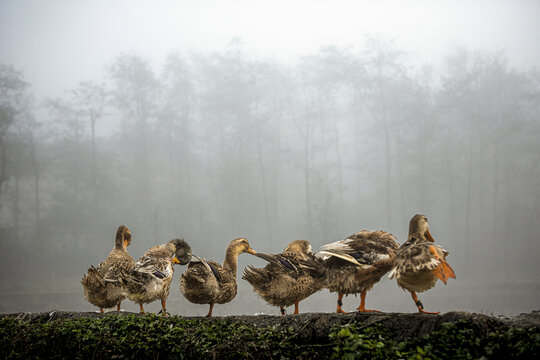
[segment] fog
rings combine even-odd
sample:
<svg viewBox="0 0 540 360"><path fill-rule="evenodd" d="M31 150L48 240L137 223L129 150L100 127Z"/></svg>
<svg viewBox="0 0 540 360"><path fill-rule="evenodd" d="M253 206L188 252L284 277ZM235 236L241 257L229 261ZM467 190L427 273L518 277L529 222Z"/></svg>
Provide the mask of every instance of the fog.
<svg viewBox="0 0 540 360"><path fill-rule="evenodd" d="M448 259L458 278L419 295L428 310L513 314L538 309L540 297L540 141L540 41L540 3L533 1L388 1L376 2L321 1L269 2L241 1L160 1L2 1L0 9L0 312L63 310L95 311L84 299L80 279L90 265L98 265L111 250L118 225L126 224L134 236L128 251L136 260L149 247L183 236L197 255L222 262L227 244L236 237L246 237L255 251L278 253L293 239L308 239L314 249L364 229L383 229L406 241L409 219L418 212L427 215L435 241L450 252ZM215 307L214 314L280 313L260 300L240 275L247 264L263 266L263 261L246 253L239 258L238 295L231 303ZM409 295L385 277L367 296L367 307L400 312L417 311ZM177 315L205 315L208 307L188 303L179 292L178 279L184 268L177 265L167 309ZM301 303L300 311L335 311L336 295L324 290ZM344 310L356 309L360 298L344 298ZM126 300L122 308L137 312L138 306ZM147 309L157 312L159 304L152 304Z"/></svg>

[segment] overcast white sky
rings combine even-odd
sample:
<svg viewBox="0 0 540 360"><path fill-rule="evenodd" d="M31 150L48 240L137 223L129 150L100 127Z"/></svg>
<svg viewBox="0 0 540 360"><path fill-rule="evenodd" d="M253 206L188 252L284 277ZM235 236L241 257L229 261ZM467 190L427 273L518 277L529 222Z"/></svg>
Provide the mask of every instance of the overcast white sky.
<svg viewBox="0 0 540 360"><path fill-rule="evenodd" d="M0 62L14 65L24 73L38 99L45 96L60 96L64 90L75 87L79 81L100 79L106 66L121 52L130 52L152 59L157 66L171 50L219 51L225 49L233 37L239 37L249 52L256 56L273 57L285 61L294 61L298 55L313 53L323 45L360 46L368 33L394 39L399 47L425 62L434 62L456 45L464 45L472 49L492 49L505 50L513 66L528 67L540 64L540 0L527 0L439 1L435 0L399 1L326 1L308 0L304 1L206 0L187 1L89 0L0 0Z"/></svg>

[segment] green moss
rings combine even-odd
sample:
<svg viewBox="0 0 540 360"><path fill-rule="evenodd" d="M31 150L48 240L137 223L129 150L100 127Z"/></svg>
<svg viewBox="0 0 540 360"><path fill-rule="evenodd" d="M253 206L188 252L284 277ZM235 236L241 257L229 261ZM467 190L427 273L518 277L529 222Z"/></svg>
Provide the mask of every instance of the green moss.
<svg viewBox="0 0 540 360"><path fill-rule="evenodd" d="M443 324L441 329L421 338L414 338L399 342L393 341L385 329L379 325L366 328L358 328L355 324L335 330L330 336L335 342L333 358L350 359L364 358L377 359L478 359L482 358L525 359L539 358L540 352L540 328L523 329L519 328L506 328L495 331L489 334L479 334L477 328L470 322L465 320Z"/></svg>
<svg viewBox="0 0 540 360"><path fill-rule="evenodd" d="M119 315L95 319L85 318L66 320L58 320L41 324L6 318L0 319L0 358L53 358L138 359L143 358L162 359L233 358L278 359L327 358L354 359L359 358L382 359L447 359L506 358L538 358L540 350L540 329L505 328L488 334L478 334L472 323L465 321L446 324L440 329L423 338L410 339L400 342L394 341L386 329L379 324L367 327L359 323L341 327L334 327L316 344L306 343L290 328L283 330L271 328L258 328L225 319L203 320L187 319L175 316L167 318L152 315L143 317L131 315Z"/></svg>
<svg viewBox="0 0 540 360"><path fill-rule="evenodd" d="M280 331L270 328L261 329L228 320L214 320L210 322L202 320L190 320L179 317L163 317L153 316L139 317L128 315L126 316L110 316L97 319L84 318L68 320L59 320L43 324L30 323L8 318L0 319L0 358L8 358L90 358L161 358L189 359L213 357L215 355L220 358L243 358L248 357L265 358L278 358L282 356L289 358L304 358L317 355L309 346L304 346L296 341L295 335L287 331Z"/></svg>

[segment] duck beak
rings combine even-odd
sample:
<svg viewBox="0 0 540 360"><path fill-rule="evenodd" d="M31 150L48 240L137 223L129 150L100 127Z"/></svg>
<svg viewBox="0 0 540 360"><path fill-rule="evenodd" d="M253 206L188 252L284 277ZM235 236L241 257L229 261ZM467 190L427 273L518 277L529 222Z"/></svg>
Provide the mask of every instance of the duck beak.
<svg viewBox="0 0 540 360"><path fill-rule="evenodd" d="M434 240L429 231L428 229L425 234L426 239L431 242L434 242Z"/></svg>
<svg viewBox="0 0 540 360"><path fill-rule="evenodd" d="M177 259L179 258L175 257L172 259L173 264L181 264L181 262Z"/></svg>
<svg viewBox="0 0 540 360"><path fill-rule="evenodd" d="M249 248L245 251L248 252L249 254L256 255L257 253L257 252L251 248Z"/></svg>

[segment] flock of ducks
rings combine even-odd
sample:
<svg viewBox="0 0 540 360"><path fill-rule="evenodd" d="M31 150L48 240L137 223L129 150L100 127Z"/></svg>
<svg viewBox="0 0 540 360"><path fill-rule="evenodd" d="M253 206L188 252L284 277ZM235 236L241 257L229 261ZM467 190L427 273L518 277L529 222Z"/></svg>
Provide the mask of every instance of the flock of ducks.
<svg viewBox="0 0 540 360"><path fill-rule="evenodd" d="M296 240L287 245L281 254L265 254L254 251L245 238L239 238L231 241L226 250L223 264L200 257L192 253L191 248L183 239L174 239L164 244L152 247L135 262L125 249L131 244L131 232L124 224L118 228L114 247L106 259L96 268L91 265L81 281L86 299L102 311L107 308L116 307L119 311L121 302L126 298L140 305L140 312L144 313L143 305L157 300L161 301L163 315L167 316L166 303L170 290L175 264L188 265L180 278L180 292L192 303L210 305L207 317L211 317L214 305L230 302L237 295L237 259L240 254L248 253L267 261L265 268L246 266L242 278L250 283L256 293L269 304L280 308L281 314L285 315L285 308L294 304L294 314L299 314L299 302L320 290L326 288L337 294L337 313L344 313L342 300L345 295L360 294L360 304L357 309L361 312L379 311L365 309L366 293L388 272L391 279L395 278L400 287L410 292L419 312L433 314L437 313L425 311L416 294L434 287L438 279L446 283L449 278L455 278L454 271L445 259L449 253L434 243L426 216L418 214L411 219L407 241L400 246L393 235L383 231L372 231L364 230L339 241L322 246L318 252L313 253L309 242L305 240Z"/></svg>

